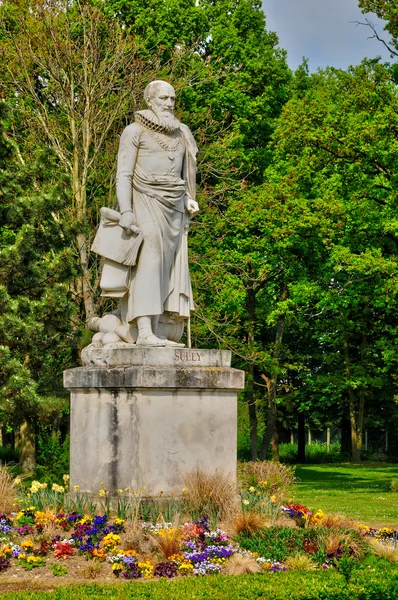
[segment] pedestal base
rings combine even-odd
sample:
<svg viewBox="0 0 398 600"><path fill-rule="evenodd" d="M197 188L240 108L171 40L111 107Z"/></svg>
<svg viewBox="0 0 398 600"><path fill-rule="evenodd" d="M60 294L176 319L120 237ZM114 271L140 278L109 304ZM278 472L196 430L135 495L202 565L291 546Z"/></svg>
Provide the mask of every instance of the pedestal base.
<svg viewBox="0 0 398 600"><path fill-rule="evenodd" d="M106 368L86 367L64 371L65 387L71 390L71 452L70 485L79 485L82 491L98 492L102 480L109 491L128 488L133 492L145 488L149 494L164 493L182 493L182 472L198 467L211 473L218 469L236 478L237 426L237 392L244 386L244 373L228 366L203 366L203 363L224 364L230 360L224 351L217 361L215 351L194 350L197 366L182 364L183 359L192 359L191 354L172 355L168 349L152 349L148 350L152 364L156 361L162 366L144 366L149 363L142 359L142 348L137 353L137 362L132 357L130 363L141 362L136 366ZM173 356L173 364L167 365L167 358Z"/></svg>

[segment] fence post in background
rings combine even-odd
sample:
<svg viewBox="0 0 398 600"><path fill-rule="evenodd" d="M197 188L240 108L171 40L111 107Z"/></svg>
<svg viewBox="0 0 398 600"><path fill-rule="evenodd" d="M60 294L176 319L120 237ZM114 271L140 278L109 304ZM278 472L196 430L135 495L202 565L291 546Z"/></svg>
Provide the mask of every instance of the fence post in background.
<svg viewBox="0 0 398 600"><path fill-rule="evenodd" d="M331 432L330 427L327 427L326 435L327 439L326 441L327 445L327 450L328 454L330 452L331 440Z"/></svg>

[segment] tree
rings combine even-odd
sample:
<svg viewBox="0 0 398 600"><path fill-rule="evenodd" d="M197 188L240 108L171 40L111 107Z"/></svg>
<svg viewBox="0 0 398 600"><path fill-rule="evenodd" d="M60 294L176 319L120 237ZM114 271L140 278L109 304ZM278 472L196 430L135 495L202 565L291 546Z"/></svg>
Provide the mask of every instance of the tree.
<svg viewBox="0 0 398 600"><path fill-rule="evenodd" d="M66 365L75 363L77 330L73 331L71 326L75 313L74 304L67 284L75 275L72 252L67 247L73 233L62 217L68 202L67 191L69 182L60 176L54 183L53 174L56 161L51 153L36 152L28 163L24 162L12 136L6 106L3 102L0 106L0 217L2 224L0 236L0 273L2 283L0 289L0 423L21 427L20 450L23 470L32 471L35 465L34 444L35 425L48 396L62 393L62 372Z"/></svg>
<svg viewBox="0 0 398 600"><path fill-rule="evenodd" d="M383 43L390 52L392 56L398 57L398 9L395 0L359 0L359 6L362 10L363 13L373 12L380 18L386 21L385 30L387 30L391 36L391 41L386 42L385 40L381 39L376 30L368 20L367 23L372 29L376 38Z"/></svg>
<svg viewBox="0 0 398 600"><path fill-rule="evenodd" d="M59 171L68 175L71 182L71 217L76 225L75 243L80 272L76 285L76 294L83 300L85 319L91 318L96 311L89 252L90 240L98 215L98 196L103 200L102 186L107 189L114 170L114 154L116 150L117 133L141 100L142 90L156 67L156 59L144 61L140 55L139 47L127 31L115 20L105 16L100 7L83 1L52 0L40 1L18 6L8 1L1 6L1 53L7 77L3 85L3 92L8 100L18 98L19 117L34 130L34 141L53 150L58 160Z"/></svg>
<svg viewBox="0 0 398 600"><path fill-rule="evenodd" d="M346 72L331 69L313 76L313 85L303 97L295 97L286 105L275 134L275 181L282 185L290 181L292 193L306 200L314 218L314 223L322 238L322 262L314 273L314 284L318 287L317 298L307 307L318 317L312 321L312 334L318 345L313 368L308 371L307 390L318 395L319 405L326 401L349 411L353 460L360 460L363 426L367 406L377 394L388 386L388 381L396 368L391 354L381 350L394 344L396 312L397 233L395 212L398 199L396 189L398 170L396 143L398 97L390 70L374 61L366 62Z"/></svg>

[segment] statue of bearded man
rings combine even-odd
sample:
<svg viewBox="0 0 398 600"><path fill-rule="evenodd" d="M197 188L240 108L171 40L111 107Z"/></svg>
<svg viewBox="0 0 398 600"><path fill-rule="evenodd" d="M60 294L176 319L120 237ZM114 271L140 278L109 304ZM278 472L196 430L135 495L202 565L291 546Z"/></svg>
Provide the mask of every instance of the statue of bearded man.
<svg viewBox="0 0 398 600"><path fill-rule="evenodd" d="M136 112L134 122L125 128L120 139L117 172L117 198L121 215L119 225L131 236L141 231L143 238L136 266L131 268L128 292L121 298L120 317L123 325L115 330L125 340L132 340L131 332L135 329L136 344L140 346L172 346L178 343L167 338L159 320L166 321L169 314L181 320L194 310L188 265L186 237L191 217L199 211L195 198L196 190L196 160L197 146L189 129L174 116L175 92L172 86L163 81L153 81L145 89L144 96L148 109Z"/></svg>

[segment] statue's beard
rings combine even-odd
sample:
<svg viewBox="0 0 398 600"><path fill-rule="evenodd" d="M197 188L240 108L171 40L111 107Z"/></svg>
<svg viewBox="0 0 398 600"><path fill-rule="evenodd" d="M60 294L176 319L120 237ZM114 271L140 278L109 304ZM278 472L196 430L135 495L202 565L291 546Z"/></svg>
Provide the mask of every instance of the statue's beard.
<svg viewBox="0 0 398 600"><path fill-rule="evenodd" d="M176 118L172 112L165 111L161 113L157 112L152 109L157 118L159 122L159 125L168 131L173 132L180 127L180 121Z"/></svg>

